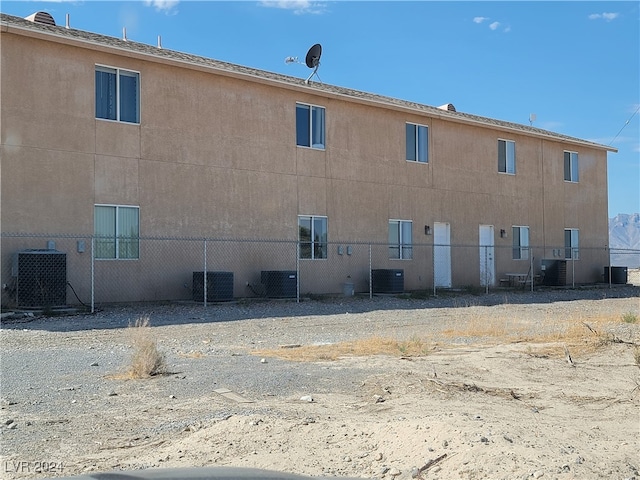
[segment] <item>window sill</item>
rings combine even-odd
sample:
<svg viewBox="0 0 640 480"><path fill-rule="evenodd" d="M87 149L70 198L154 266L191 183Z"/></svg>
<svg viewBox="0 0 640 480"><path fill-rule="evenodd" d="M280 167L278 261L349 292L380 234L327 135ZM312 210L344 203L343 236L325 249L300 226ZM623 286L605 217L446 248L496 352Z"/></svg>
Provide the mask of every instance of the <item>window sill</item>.
<svg viewBox="0 0 640 480"><path fill-rule="evenodd" d="M105 118L95 117L96 120L112 123L121 124L131 125L140 126L140 122L128 122L126 121L109 119Z"/></svg>
<svg viewBox="0 0 640 480"><path fill-rule="evenodd" d="M320 151L326 151L326 148L324 147L312 146L299 145L295 145L299 148L307 149L311 150Z"/></svg>

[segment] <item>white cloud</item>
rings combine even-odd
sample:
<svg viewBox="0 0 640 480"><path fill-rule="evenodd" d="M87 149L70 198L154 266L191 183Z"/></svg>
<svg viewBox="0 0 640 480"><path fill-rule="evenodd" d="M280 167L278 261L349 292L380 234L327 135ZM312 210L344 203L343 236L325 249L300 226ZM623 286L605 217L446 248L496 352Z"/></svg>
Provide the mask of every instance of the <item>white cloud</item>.
<svg viewBox="0 0 640 480"><path fill-rule="evenodd" d="M261 0L258 5L265 7L275 8L291 10L296 14L321 14L326 12L326 4L318 2L314 2L309 0Z"/></svg>
<svg viewBox="0 0 640 480"><path fill-rule="evenodd" d="M602 12L604 13L599 13L591 14L587 17L591 20L595 20L602 19L606 21L607 22L609 22L615 19L619 16L619 13L609 12Z"/></svg>
<svg viewBox="0 0 640 480"><path fill-rule="evenodd" d="M175 6L179 3L179 0L145 0L144 3L146 6L150 6L154 7L158 11L160 11L168 13L173 10Z"/></svg>
<svg viewBox="0 0 640 480"><path fill-rule="evenodd" d="M473 22L477 24L481 24L490 20L490 18L488 17L478 16L473 18ZM498 30L498 28L502 25L500 21L495 21L489 24L488 23L488 28L493 31ZM511 31L511 27L507 25L501 30L506 33L507 33Z"/></svg>

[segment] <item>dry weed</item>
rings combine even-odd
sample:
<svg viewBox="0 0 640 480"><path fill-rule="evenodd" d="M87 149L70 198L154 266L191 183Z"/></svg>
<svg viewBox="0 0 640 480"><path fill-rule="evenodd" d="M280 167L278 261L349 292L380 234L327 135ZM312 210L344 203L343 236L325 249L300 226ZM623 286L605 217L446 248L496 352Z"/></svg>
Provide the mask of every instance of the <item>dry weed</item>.
<svg viewBox="0 0 640 480"><path fill-rule="evenodd" d="M115 378L136 379L147 378L156 375L164 373L166 369L165 357L163 353L158 350L157 343L153 336L150 326L150 320L148 316L145 316L137 318L133 325L129 324L130 335L133 351L130 363L123 374L114 376Z"/></svg>
<svg viewBox="0 0 640 480"><path fill-rule="evenodd" d="M528 343L527 354L534 356L548 358L566 358L569 349L573 359L592 353L601 348L617 342L617 338L611 331L612 327L620 323L620 315L612 315L590 316L546 317L539 320L526 320L503 315L489 316L477 315L457 318L452 328L442 331L441 335L446 338L454 339L456 344L463 339L465 344L495 344ZM423 356L428 354L428 344L435 345L433 340L427 342L415 336L405 341L388 338L374 337L358 340L327 345L312 345L293 348L255 351L256 355L277 357L294 361L332 361L347 356L391 355L412 356ZM635 362L640 364L640 352ZM438 342L439 347L447 347Z"/></svg>
<svg viewBox="0 0 640 480"><path fill-rule="evenodd" d="M333 361L342 357L351 356L393 355L410 356L425 356L428 351L427 342L415 336L406 341L377 337L372 337L353 341L322 345L309 345L292 348L285 348L254 351L253 354L262 356L275 357L293 361Z"/></svg>
<svg viewBox="0 0 640 480"><path fill-rule="evenodd" d="M612 315L589 316L549 317L534 321L524 321L517 318L496 316L495 317L475 316L458 319L455 327L442 332L445 337L470 340L474 343L487 344L499 344L525 342L531 344L527 348L530 355L542 357L550 357L561 358L566 355L565 346L570 349L574 358L592 353L601 348L616 342L616 336L610 332L613 327L620 322L620 316ZM621 318L628 323L633 314L626 314Z"/></svg>
<svg viewBox="0 0 640 480"><path fill-rule="evenodd" d="M492 340L502 342L525 342L539 346L535 350L535 355L560 358L566 355L566 347L570 348L573 357L580 357L594 352L613 343L617 343L617 338L610 330L621 320L613 314L590 317L574 316L566 318L547 318L535 323L535 328L525 328L521 325L517 328L508 329L503 337L495 328Z"/></svg>
<svg viewBox="0 0 640 480"><path fill-rule="evenodd" d="M498 340L501 342L506 341L512 341L522 336L525 331L525 327L520 325L508 318L494 317L486 317L477 315L466 318L459 318L454 328L447 329L442 332L443 336L451 338L456 338L475 339L481 343L488 343Z"/></svg>

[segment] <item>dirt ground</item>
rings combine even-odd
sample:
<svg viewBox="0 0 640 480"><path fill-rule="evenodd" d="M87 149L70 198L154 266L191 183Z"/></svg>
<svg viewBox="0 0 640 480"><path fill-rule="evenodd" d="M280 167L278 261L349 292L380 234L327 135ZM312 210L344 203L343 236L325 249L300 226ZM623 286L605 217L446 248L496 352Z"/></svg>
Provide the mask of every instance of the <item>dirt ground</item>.
<svg viewBox="0 0 640 480"><path fill-rule="evenodd" d="M2 479L23 479L125 469L222 465L261 468L315 476L343 476L368 478L477 479L640 479L640 320L617 320L627 313L640 316L638 297L629 298L552 303L543 306L507 305L445 309L429 312L429 318L440 319L437 329L431 321L428 340L417 340L425 312L396 310L324 316L320 319L287 317L239 322L158 326L154 331L171 367L169 374L142 380L116 380L109 377L128 356L127 328L56 332L31 328L3 329L2 454ZM324 345L321 333L341 322L348 317L351 340L374 334L424 342L422 355L349 355L333 360L299 362L280 359L274 349L294 350L298 344ZM39 369L45 377L54 378L45 395L15 387L8 370L19 370L15 375L31 375L29 368ZM558 335L545 333L509 335L495 330L507 320L516 324L553 326ZM75 372L60 358L57 368L37 363L32 355L51 350L75 357L82 366ZM477 326L486 318L498 319L482 332ZM379 323L392 318L391 325Z"/></svg>

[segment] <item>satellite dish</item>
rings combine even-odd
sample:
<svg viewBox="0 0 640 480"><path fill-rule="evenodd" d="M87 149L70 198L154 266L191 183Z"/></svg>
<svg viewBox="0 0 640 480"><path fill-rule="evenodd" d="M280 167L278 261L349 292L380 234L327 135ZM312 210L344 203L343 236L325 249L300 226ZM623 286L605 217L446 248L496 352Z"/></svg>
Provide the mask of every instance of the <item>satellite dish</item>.
<svg viewBox="0 0 640 480"><path fill-rule="evenodd" d="M320 80L318 75L317 75L317 71L320 65L320 59L322 51L322 48L320 44L314 44L308 51L305 58L305 63L307 67L313 69L313 71L305 81L305 84L308 84L309 80L315 75L318 76L318 80ZM298 61L298 57L290 56L285 58L285 64L298 63L303 63Z"/></svg>
<svg viewBox="0 0 640 480"><path fill-rule="evenodd" d="M312 68L316 68L319 66L321 54L322 52L322 48L320 44L316 44L311 47L307 53L306 58L306 63L307 67Z"/></svg>
<svg viewBox="0 0 640 480"><path fill-rule="evenodd" d="M315 75L317 76L317 71L320 64L320 59L322 51L322 48L320 44L316 44L311 47L307 53L305 62L308 68L313 68L313 71L305 81L305 84L308 84L309 80Z"/></svg>

